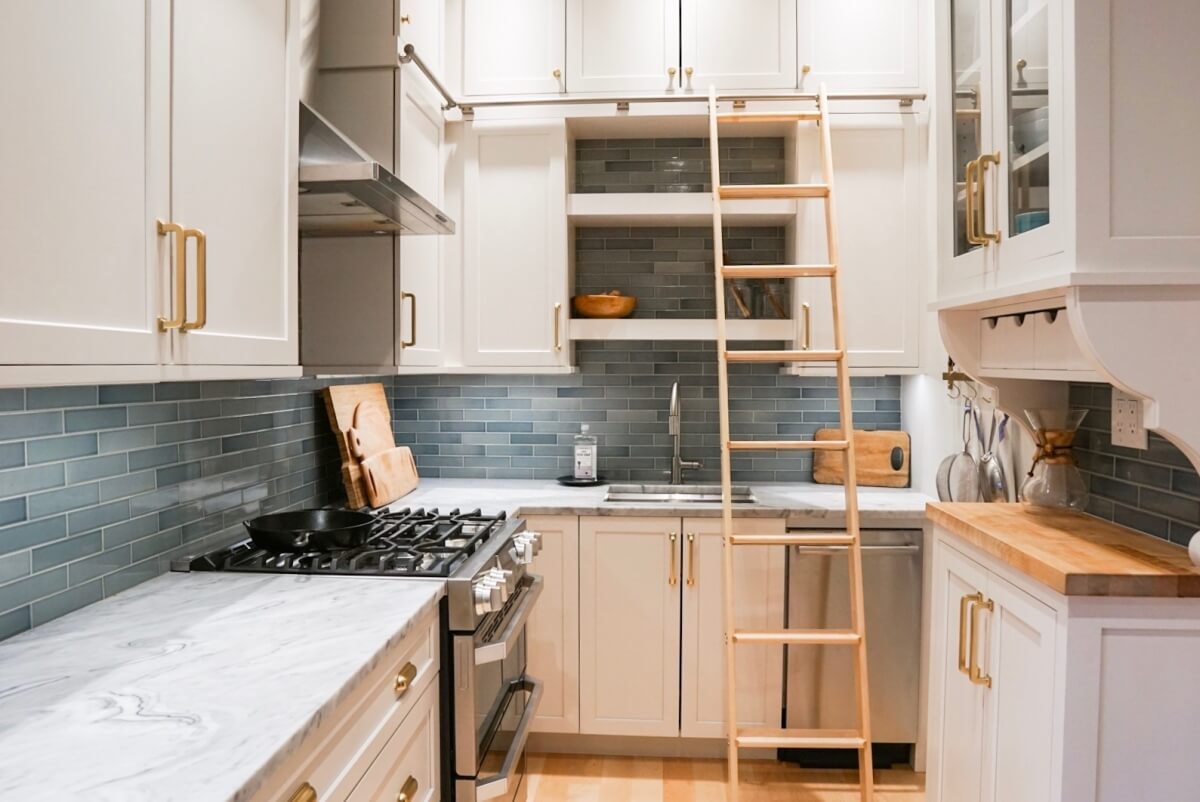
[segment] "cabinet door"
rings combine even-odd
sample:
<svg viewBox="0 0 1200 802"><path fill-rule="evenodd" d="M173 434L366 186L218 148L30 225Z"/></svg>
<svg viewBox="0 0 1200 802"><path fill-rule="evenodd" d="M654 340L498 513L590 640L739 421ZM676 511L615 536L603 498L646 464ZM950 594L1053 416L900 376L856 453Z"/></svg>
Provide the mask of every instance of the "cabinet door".
<svg viewBox="0 0 1200 802"><path fill-rule="evenodd" d="M683 596L681 734L686 737L726 738L722 526L719 517L683 520L684 573ZM785 547L739 547L734 553L736 624L739 629L778 630L785 626ZM736 664L738 721L740 726L779 727L782 723L783 646L746 645L738 647ZM785 534L784 520L746 518L734 520L735 532L761 534Z"/></svg>
<svg viewBox="0 0 1200 802"><path fill-rule="evenodd" d="M912 88L919 86L920 4L915 0L798 0L799 64L799 88L805 91L817 91L823 82L830 91L863 89Z"/></svg>
<svg viewBox="0 0 1200 802"><path fill-rule="evenodd" d="M439 77L444 75L443 64L443 43L445 39L444 0L399 0L399 13L396 28L399 34L399 44L402 49L404 45L412 44L422 59Z"/></svg>
<svg viewBox="0 0 1200 802"><path fill-rule="evenodd" d="M467 138L467 153L464 171L463 251L464 271L464 364L479 366L549 366L565 364L567 280L566 159L566 132L563 120L536 122L474 122Z"/></svg>
<svg viewBox="0 0 1200 802"><path fill-rule="evenodd" d="M99 4L49 0L41 2L3 3L0 10L0 102L5 120L0 132L0 240L4 263L0 286L0 364L155 364L167 358L170 339L158 332L157 316L170 316L166 295L172 248L155 234L155 219L170 219L167 154L170 92L170 4L161 0Z"/></svg>
<svg viewBox="0 0 1200 802"><path fill-rule="evenodd" d="M441 775L437 694L438 686L436 682L424 691L421 699L388 740L379 754L347 798L347 802L396 802L401 799L417 802L435 802L441 798L439 784Z"/></svg>
<svg viewBox="0 0 1200 802"><path fill-rule="evenodd" d="M989 577L988 595L993 603L993 611L979 614L980 621L986 620L986 630L979 633L979 643L987 643L987 655L980 654L980 661L986 660L993 685L988 692L983 754L985 755L983 802L1049 802L1052 797L1052 758L1054 750L1055 614L1053 610L1009 583L993 575Z"/></svg>
<svg viewBox="0 0 1200 802"><path fill-rule="evenodd" d="M173 4L171 190L173 220L207 235L207 324L178 336L177 362L192 364L298 365L297 306L297 227L298 55L296 41L298 3L273 0L178 0ZM191 254L188 263L188 317L197 320L198 254Z"/></svg>
<svg viewBox="0 0 1200 802"><path fill-rule="evenodd" d="M986 188L995 188L996 168L989 169L991 180L980 190L979 177L968 170L983 154L992 154L998 146L994 133L991 0L951 0L936 6L938 23L939 63L949 64L949 70L939 70L937 85L944 102L937 103L942 145L937 157L938 192L939 292L943 296L963 293L982 288L983 276L994 265L996 246L984 244L977 229L995 230L995 195ZM968 177L970 181L972 210L979 208L976 201L985 201L985 215L968 214Z"/></svg>
<svg viewBox="0 0 1200 802"><path fill-rule="evenodd" d="M441 249L444 238L434 235L398 236L397 243L400 296L396 300L397 352L400 365L436 366L442 363L442 286ZM442 205L444 167L442 155L444 120L440 105L414 70L402 70L398 84L399 141L397 159L400 178L437 206Z"/></svg>
<svg viewBox="0 0 1200 802"><path fill-rule="evenodd" d="M987 588L987 575L982 567L940 542L935 542L931 631L929 730L930 736L928 793L931 802L980 802L982 785L984 696L987 691L982 685L971 683L963 666L970 663L972 597L981 598ZM985 660L985 647L976 649L978 659Z"/></svg>
<svg viewBox="0 0 1200 802"><path fill-rule="evenodd" d="M838 114L832 116L832 143L840 252L840 277L851 367L866 368L917 367L921 313L919 292L922 258L922 164L918 118L909 114ZM797 309L797 316L809 315L813 349L833 348L832 306L827 279L802 280L797 298L810 304L807 312ZM807 201L800 208L799 263L827 263L824 205ZM797 139L797 162L801 181L820 181L818 133L815 127L804 129Z"/></svg>
<svg viewBox="0 0 1200 802"><path fill-rule="evenodd" d="M676 736L679 731L680 579L681 550L679 518L637 517L582 517L580 521L580 729L585 734L644 736Z"/></svg>
<svg viewBox="0 0 1200 802"><path fill-rule="evenodd" d="M560 0L509 0L503 3L492 0L463 0L463 82L465 95L545 94L564 92L565 44L564 3Z"/></svg>
<svg viewBox="0 0 1200 802"><path fill-rule="evenodd" d="M797 75L797 0L756 0L752 3L733 3L726 0L681 0L681 55L684 68L683 88L707 95L708 87L746 89L765 88L795 88Z"/></svg>
<svg viewBox="0 0 1200 802"><path fill-rule="evenodd" d="M572 92L640 91L672 91L679 86L679 8L677 0L567 0L567 89Z"/></svg>
<svg viewBox="0 0 1200 802"><path fill-rule="evenodd" d="M579 518L575 516L531 516L526 519L528 530L542 533L542 550L534 560L532 571L544 578L544 590L527 624L528 671L543 682L544 692L534 723L534 731L575 733L579 731Z"/></svg>

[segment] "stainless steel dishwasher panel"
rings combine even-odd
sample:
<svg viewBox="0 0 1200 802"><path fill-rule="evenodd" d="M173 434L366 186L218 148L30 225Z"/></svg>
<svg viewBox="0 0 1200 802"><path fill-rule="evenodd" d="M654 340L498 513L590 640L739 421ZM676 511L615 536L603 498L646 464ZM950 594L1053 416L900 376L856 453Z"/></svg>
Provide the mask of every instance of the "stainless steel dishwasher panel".
<svg viewBox="0 0 1200 802"><path fill-rule="evenodd" d="M918 726L919 658L921 630L921 530L862 530L862 541L872 739L875 743L916 743ZM787 727L856 729L853 648L844 646L790 646L787 655ZM788 600L788 627L802 629L850 629L848 576L846 547L792 546L789 551Z"/></svg>

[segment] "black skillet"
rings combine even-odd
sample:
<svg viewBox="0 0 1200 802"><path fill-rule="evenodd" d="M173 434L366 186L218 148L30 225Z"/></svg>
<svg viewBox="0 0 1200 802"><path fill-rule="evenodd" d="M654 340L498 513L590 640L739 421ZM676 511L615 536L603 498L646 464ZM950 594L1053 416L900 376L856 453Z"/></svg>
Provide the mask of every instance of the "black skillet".
<svg viewBox="0 0 1200 802"><path fill-rule="evenodd" d="M258 547L274 552L317 551L358 546L364 542L372 524L376 521L376 516L369 513L335 509L307 509L265 515L243 522L252 540Z"/></svg>

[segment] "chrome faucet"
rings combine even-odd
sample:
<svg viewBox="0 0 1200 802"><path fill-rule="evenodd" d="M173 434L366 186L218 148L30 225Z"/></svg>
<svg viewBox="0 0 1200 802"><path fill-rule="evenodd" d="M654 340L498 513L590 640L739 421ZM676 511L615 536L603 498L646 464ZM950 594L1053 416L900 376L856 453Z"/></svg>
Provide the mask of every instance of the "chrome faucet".
<svg viewBox="0 0 1200 802"><path fill-rule="evenodd" d="M673 448L670 473L670 484L683 484L683 474L685 470L697 470L703 468L703 463L699 461L690 461L681 459L680 451L681 429L681 416L679 394L679 385L676 381L672 387L669 410L668 425L668 430L673 442Z"/></svg>

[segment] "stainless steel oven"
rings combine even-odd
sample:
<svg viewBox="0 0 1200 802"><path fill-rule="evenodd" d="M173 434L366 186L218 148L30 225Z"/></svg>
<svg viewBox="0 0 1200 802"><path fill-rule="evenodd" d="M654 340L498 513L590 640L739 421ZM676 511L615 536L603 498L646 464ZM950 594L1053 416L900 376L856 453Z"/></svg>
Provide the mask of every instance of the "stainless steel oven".
<svg viewBox="0 0 1200 802"><path fill-rule="evenodd" d="M524 749L542 693L542 683L526 673L526 621L543 588L543 578L526 573L504 593L486 593L475 593L476 611L484 614L473 631L450 631L451 686L445 698L452 708L454 790L456 802L511 801L526 799ZM505 597L499 606L494 604L497 596Z"/></svg>

